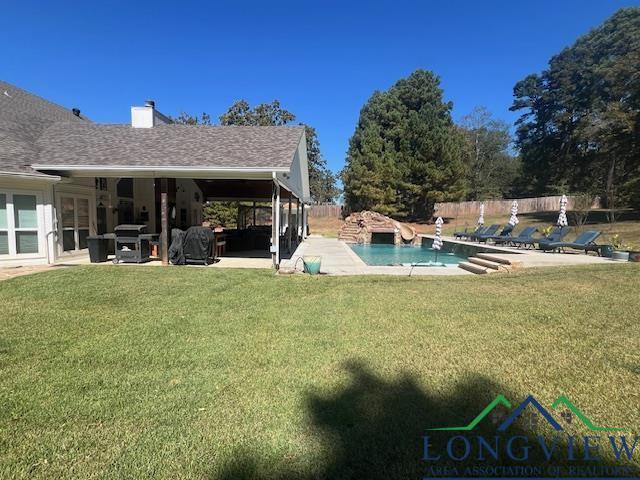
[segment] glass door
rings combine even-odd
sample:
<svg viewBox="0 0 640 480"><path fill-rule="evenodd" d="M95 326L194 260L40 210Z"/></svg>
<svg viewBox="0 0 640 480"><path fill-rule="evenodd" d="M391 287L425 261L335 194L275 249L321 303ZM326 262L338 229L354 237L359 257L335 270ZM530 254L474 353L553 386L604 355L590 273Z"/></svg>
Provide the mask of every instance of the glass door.
<svg viewBox="0 0 640 480"><path fill-rule="evenodd" d="M87 238L90 232L90 218L89 201L86 197L67 195L62 195L59 201L60 221L60 235L62 252L73 252L83 250L87 248Z"/></svg>

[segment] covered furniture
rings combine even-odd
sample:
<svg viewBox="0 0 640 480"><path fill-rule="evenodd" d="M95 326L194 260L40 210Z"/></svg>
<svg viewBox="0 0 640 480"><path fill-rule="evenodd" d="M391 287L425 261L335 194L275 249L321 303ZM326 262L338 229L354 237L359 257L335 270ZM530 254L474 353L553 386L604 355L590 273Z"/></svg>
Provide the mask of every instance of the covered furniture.
<svg viewBox="0 0 640 480"><path fill-rule="evenodd" d="M193 226L184 231L177 229L172 229L172 241L169 250L169 256L171 263L175 265L196 264L207 265L213 263L215 258L215 234L210 228L198 226Z"/></svg>

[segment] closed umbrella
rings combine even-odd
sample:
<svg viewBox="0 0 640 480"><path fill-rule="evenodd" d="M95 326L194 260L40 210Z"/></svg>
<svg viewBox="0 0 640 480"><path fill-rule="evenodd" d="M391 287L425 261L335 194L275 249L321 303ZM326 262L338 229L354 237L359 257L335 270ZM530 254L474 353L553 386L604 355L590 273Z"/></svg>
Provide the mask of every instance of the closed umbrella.
<svg viewBox="0 0 640 480"><path fill-rule="evenodd" d="M436 252L436 256L435 260L437 261L438 252L442 247L443 243L441 237L443 220L442 217L438 217L435 223L436 227L435 232L435 236L432 247Z"/></svg>
<svg viewBox="0 0 640 480"><path fill-rule="evenodd" d="M559 216L557 221L557 225L562 227L564 226L568 226L568 224L566 212L568 200L566 196L567 195L562 195L560 202L560 211Z"/></svg>
<svg viewBox="0 0 640 480"><path fill-rule="evenodd" d="M513 227L515 227L519 222L518 217L517 219L518 205L518 201L514 200L511 207L510 214L509 222L507 223Z"/></svg>
<svg viewBox="0 0 640 480"><path fill-rule="evenodd" d="M485 221L484 218L484 214L485 206L483 202L480 206L480 212L479 217L477 223L479 226L483 226Z"/></svg>

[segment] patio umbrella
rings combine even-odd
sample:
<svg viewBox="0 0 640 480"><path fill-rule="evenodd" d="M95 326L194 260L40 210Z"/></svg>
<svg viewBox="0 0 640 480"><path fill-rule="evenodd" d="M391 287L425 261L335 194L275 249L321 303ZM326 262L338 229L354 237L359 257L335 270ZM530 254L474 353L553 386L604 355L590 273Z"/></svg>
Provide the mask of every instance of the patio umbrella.
<svg viewBox="0 0 640 480"><path fill-rule="evenodd" d="M484 214L485 206L483 202L480 206L480 212L479 217L477 223L479 226L483 226L484 224Z"/></svg>
<svg viewBox="0 0 640 480"><path fill-rule="evenodd" d="M519 222L518 217L517 219L518 205L518 201L514 200L511 207L510 213L511 215L508 223L513 227L515 227Z"/></svg>
<svg viewBox="0 0 640 480"><path fill-rule="evenodd" d="M568 223L566 213L567 205L568 201L567 196L563 194L560 201L560 211L557 223L558 226L568 226Z"/></svg>
<svg viewBox="0 0 640 480"><path fill-rule="evenodd" d="M435 236L432 247L436 252L436 256L435 260L437 263L437 258L438 252L442 247L443 243L441 237L443 220L442 217L438 217L435 223L436 227L435 232Z"/></svg>

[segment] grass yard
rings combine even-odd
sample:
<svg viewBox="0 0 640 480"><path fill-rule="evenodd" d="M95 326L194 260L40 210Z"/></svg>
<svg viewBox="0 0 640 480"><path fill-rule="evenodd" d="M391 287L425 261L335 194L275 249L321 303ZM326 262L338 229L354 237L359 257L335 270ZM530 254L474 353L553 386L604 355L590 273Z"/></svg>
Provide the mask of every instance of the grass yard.
<svg viewBox="0 0 640 480"><path fill-rule="evenodd" d="M109 266L69 268L0 282L0 478L200 478L205 479L420 478L428 466L422 460L422 437L430 427L465 425L501 392L516 405L531 393L547 407L563 393L598 425L624 427L637 434L640 426L640 295L640 267L629 264L558 269L543 269L490 277L416 278L274 276L267 271ZM491 437L496 428L487 417L477 430ZM529 434L528 426L518 423L510 428L512 434ZM565 428L584 433L576 420ZM615 464L611 456L603 451L605 463ZM640 451L631 466L637 469Z"/></svg>

